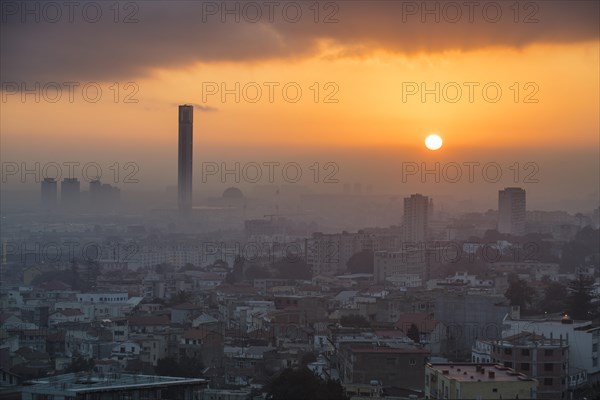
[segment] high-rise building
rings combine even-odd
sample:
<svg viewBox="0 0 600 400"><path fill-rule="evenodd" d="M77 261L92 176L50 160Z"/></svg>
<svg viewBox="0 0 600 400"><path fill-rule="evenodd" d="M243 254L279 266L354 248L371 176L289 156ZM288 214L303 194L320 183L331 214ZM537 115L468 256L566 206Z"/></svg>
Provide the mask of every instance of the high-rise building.
<svg viewBox="0 0 600 400"><path fill-rule="evenodd" d="M41 183L41 199L42 207L47 210L56 208L57 204L57 183L56 179L52 178L45 178Z"/></svg>
<svg viewBox="0 0 600 400"><path fill-rule="evenodd" d="M404 199L404 242L415 243L427 241L428 231L428 224L430 204L428 197L420 194L414 194Z"/></svg>
<svg viewBox="0 0 600 400"><path fill-rule="evenodd" d="M498 232L515 235L525 235L526 217L526 194L525 189L513 187L499 191L498 206Z"/></svg>
<svg viewBox="0 0 600 400"><path fill-rule="evenodd" d="M80 204L80 181L76 178L64 178L61 184L61 203L62 207L70 211L72 211L78 208Z"/></svg>
<svg viewBox="0 0 600 400"><path fill-rule="evenodd" d="M192 203L192 178L193 156L193 106L189 105L180 105L179 108L178 158L178 206L180 213L187 214L191 211Z"/></svg>

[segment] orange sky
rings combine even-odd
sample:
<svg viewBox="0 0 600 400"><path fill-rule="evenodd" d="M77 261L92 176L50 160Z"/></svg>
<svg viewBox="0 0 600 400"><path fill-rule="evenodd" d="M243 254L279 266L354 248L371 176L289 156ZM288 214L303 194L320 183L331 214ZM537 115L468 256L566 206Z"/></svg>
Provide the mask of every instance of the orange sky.
<svg viewBox="0 0 600 400"><path fill-rule="evenodd" d="M192 10L196 3L183 2L167 11L161 2L142 2L139 25L90 24L68 25L10 23L2 26L3 67L9 82L56 81L96 82L104 92L97 103L86 102L78 86L70 103L65 85L61 99L53 104L44 95L38 104L32 95L2 93L0 126L2 160L20 162L74 161L139 162L142 178L161 187L175 183L177 143L177 104L195 104L194 149L196 175L201 161L272 160L338 161L343 182L374 182L381 188L394 180L399 160L434 162L471 161L539 162L543 179L531 198L578 192L598 197L600 80L600 44L588 2L551 3L560 6L541 8L539 24L514 24L507 13L504 23L424 24L417 19L411 24L398 25L397 10L392 2L341 2L340 22L329 26L308 22L253 25L212 23L202 25ZM203 90L209 82L233 88L235 83L260 85L263 97L254 103L228 95L224 103L219 94L208 96ZM403 88L434 88L439 82L441 98L438 104L430 93L423 102L420 94L407 96ZM293 82L302 89L302 96L296 104L283 99L282 86ZM424 138L436 132L445 140L442 149L434 153L424 148ZM488 83L503 90L498 102L486 101L481 89ZM462 91L462 97L453 103L454 88L443 98L443 87L454 82ZM278 83L271 103L264 81ZM136 103L124 102L133 87L127 82L134 82ZM469 101L469 87L464 82L476 82L473 101ZM319 89L318 102L314 101L315 81ZM323 100L334 91L332 104ZM498 188L482 187L488 195ZM115 81L120 89L115 103ZM535 102L525 102L529 93Z"/></svg>
<svg viewBox="0 0 600 400"><path fill-rule="evenodd" d="M123 90L126 81L120 82L119 102L115 103L112 82L98 82L104 93L100 102L92 104L85 102L80 90L75 89L73 104L68 101L66 87L59 102L49 104L43 94L40 104L29 94L22 103L20 95L6 95L2 105L3 152L26 155L32 142L40 143L50 153L73 146L76 150L82 145L95 147L115 143L121 146L173 147L176 128L175 105L184 102L211 107L217 111L203 112L196 108L196 136L205 146L233 144L247 146L419 146L426 134L437 131L445 140L444 151L469 147L515 147L584 148L598 145L599 66L598 41L574 45L535 45L523 49L495 48L466 52L450 51L437 54L419 54L410 57L378 51L367 57L328 59L326 47L318 56L290 61L195 64L185 68L154 70L149 78L131 79L140 90L132 97L140 101L136 104L124 103L125 96L134 89ZM240 103L230 93L223 102L219 93L203 97L202 86L212 82L233 89L240 82ZM298 83L303 95L297 103L286 101L281 89L287 83ZM263 94L255 104L246 101L241 89L248 83L260 85ZM495 104L485 99L482 88L489 82L502 89L502 97ZM432 90L437 82L440 86L440 103L431 93L422 101L420 90L423 83ZM454 104L457 93L452 86L444 93L443 86L454 81L463 94ZM269 89L263 82L277 82L272 103L269 102ZM473 102L469 98L469 87L464 82L476 82L480 86L473 86ZM417 94L403 96L403 88L419 90ZM253 99L257 94L249 85L246 98ZM319 103L314 103L316 81L319 87ZM336 103L325 103L326 94L331 94ZM535 93L531 98L538 103L526 103L526 96ZM487 93L494 98L496 89L492 87ZM293 98L296 89L290 88L288 94ZM519 94L515 94L515 82L519 83Z"/></svg>

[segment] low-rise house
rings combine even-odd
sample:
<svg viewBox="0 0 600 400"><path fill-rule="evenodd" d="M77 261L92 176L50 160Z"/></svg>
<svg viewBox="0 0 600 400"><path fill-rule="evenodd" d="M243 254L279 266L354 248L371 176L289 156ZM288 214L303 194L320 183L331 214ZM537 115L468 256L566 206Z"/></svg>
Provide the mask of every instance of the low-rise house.
<svg viewBox="0 0 600 400"><path fill-rule="evenodd" d="M59 310L51 314L48 319L48 324L51 326L56 326L64 323L77 322L83 322L88 320L84 313L81 310L73 308L69 308L65 309Z"/></svg>

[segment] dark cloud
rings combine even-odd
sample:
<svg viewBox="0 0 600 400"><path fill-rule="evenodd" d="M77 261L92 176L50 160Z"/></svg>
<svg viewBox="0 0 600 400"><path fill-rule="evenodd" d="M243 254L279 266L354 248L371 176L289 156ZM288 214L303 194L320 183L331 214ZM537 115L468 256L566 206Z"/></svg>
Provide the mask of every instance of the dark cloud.
<svg viewBox="0 0 600 400"><path fill-rule="evenodd" d="M151 69L181 66L195 62L248 61L302 57L318 52L318 41L325 40L340 46L341 50L335 57L360 56L379 48L401 53L432 52L454 49L469 50L494 46L522 47L535 43L569 43L599 39L599 1L557 1L515 2L511 1L447 2L365 1L320 2L317 16L313 1L278 2L271 22L267 2L140 1L119 3L119 14L115 13L114 2L80 2L71 15L63 2L49 2L60 5L61 17L57 23L50 22L58 15L46 2L2 2L0 50L2 55L0 63L3 82L40 81L84 81L130 79L148 74ZM222 7L239 8L240 23L235 22L236 14L225 14L226 22L220 21ZM298 8L303 12L298 22L293 22ZM92 22L99 7L102 13L97 22ZM261 8L262 17L256 18L256 4ZM127 18L132 23L122 23ZM247 22L257 18L257 23Z"/></svg>

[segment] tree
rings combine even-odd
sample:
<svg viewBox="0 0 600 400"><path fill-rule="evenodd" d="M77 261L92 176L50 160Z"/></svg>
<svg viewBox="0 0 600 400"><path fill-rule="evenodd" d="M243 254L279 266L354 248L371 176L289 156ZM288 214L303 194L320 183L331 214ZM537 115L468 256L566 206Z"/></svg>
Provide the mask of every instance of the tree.
<svg viewBox="0 0 600 400"><path fill-rule="evenodd" d="M65 373L72 373L84 371L90 371L94 369L95 362L93 358L87 359L80 355L76 356L78 357L73 358L71 362L65 370Z"/></svg>
<svg viewBox="0 0 600 400"><path fill-rule="evenodd" d="M592 298L592 294L591 293L594 281L592 279L581 276L577 279L570 282L568 292L569 290L568 303L568 313L571 318L584 320L591 319L592 317L593 306L591 302Z"/></svg>
<svg viewBox="0 0 600 400"><path fill-rule="evenodd" d="M297 259L283 258L273 263L273 269L277 270L281 279L306 280L311 278L311 273L310 269L306 263L303 259Z"/></svg>
<svg viewBox="0 0 600 400"><path fill-rule="evenodd" d="M532 304L533 300L535 296L535 290L531 287L528 284L525 280L519 278L515 275L510 275L508 281L509 279L509 286L505 293L505 297L509 300L511 305L516 306L520 306L521 310L525 310L528 305Z"/></svg>
<svg viewBox="0 0 600 400"><path fill-rule="evenodd" d="M409 338L415 342L416 343L420 343L420 333L417 326L413 323L409 328L406 334L408 338Z"/></svg>
<svg viewBox="0 0 600 400"><path fill-rule="evenodd" d="M302 355L300 364L303 366L305 366L310 363L317 361L317 355L313 352L307 352Z"/></svg>
<svg viewBox="0 0 600 400"><path fill-rule="evenodd" d="M326 381L313 374L309 369L304 367L297 370L287 368L282 371L267 384L267 400L274 400L348 400L341 385L338 381L328 380Z"/></svg>
<svg viewBox="0 0 600 400"><path fill-rule="evenodd" d="M155 372L159 375L172 376L177 377L198 378L202 376L202 371L204 370L204 366L202 362L199 358L194 358L183 356L178 360L173 357L169 357L158 360Z"/></svg>
<svg viewBox="0 0 600 400"><path fill-rule="evenodd" d="M246 280L262 279L266 279L270 278L270 274L269 270L256 264L253 264L245 270L244 275Z"/></svg>
<svg viewBox="0 0 600 400"><path fill-rule="evenodd" d="M541 306L543 311L552 313L557 312L563 312L566 308L565 299L567 299L568 293L566 286L558 282L550 282L546 288L544 292L544 297L543 302Z"/></svg>
<svg viewBox="0 0 600 400"><path fill-rule="evenodd" d="M369 321L363 316L358 314L352 314L350 315L342 316L340 320L340 324L343 326L348 327L369 327L370 325Z"/></svg>
<svg viewBox="0 0 600 400"><path fill-rule="evenodd" d="M574 239L566 244L563 249L560 266L563 271L574 271L579 267L586 266L586 260L590 260L600 252L600 230L586 226L576 234ZM597 259L591 264L597 268L600 264Z"/></svg>
<svg viewBox="0 0 600 400"><path fill-rule="evenodd" d="M178 291L176 295L171 298L169 304L172 305L177 305L189 302L190 301L192 297L190 292L183 290L179 291Z"/></svg>
<svg viewBox="0 0 600 400"><path fill-rule="evenodd" d="M373 251L369 250L363 250L352 255L346 264L348 271L352 273L367 273L372 274L374 271L374 256Z"/></svg>

